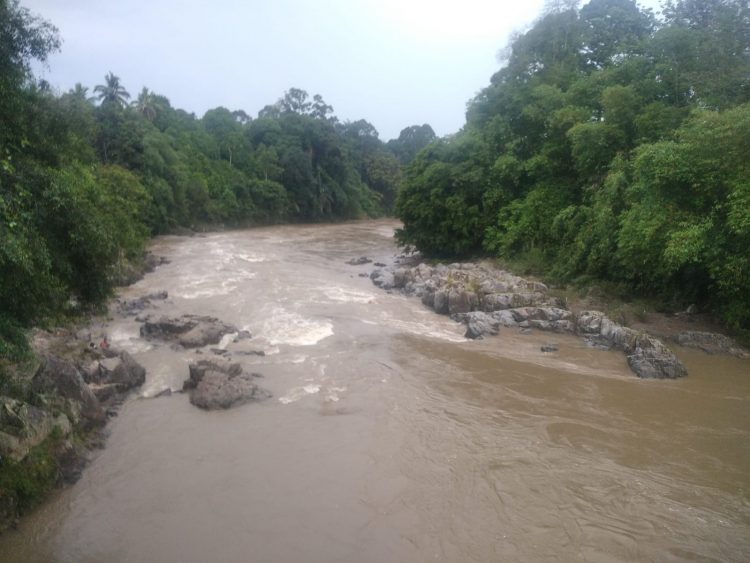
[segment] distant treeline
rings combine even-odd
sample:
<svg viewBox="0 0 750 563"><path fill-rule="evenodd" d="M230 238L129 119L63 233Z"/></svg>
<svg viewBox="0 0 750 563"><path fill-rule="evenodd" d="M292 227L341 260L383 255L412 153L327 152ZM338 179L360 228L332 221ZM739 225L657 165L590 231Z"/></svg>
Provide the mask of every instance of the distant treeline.
<svg viewBox="0 0 750 563"><path fill-rule="evenodd" d="M466 126L457 134L433 143L408 168L395 208L404 225L397 238L434 256L459 257L482 253L534 264L553 279L584 282L601 279L629 291L671 301L676 307L694 303L714 311L735 329L750 331L750 8L746 0L680 0L664 2L660 19L630 0L592 0L580 9L571 1L549 2L547 13L508 46L505 66L491 78L490 84L468 103Z"/></svg>
<svg viewBox="0 0 750 563"><path fill-rule="evenodd" d="M17 355L23 346L22 327L65 313L73 305L84 307L100 304L111 292L116 272L126 262L138 260L150 235L206 225L242 226L285 222L342 220L391 213L403 166L436 136L428 125L405 128L399 138L384 144L368 121L340 122L321 97L293 88L253 119L247 113L218 107L200 117L172 107L168 99L144 88L133 100L118 77L110 72L92 91L79 84L69 92L57 96L44 81L36 80L29 69L32 59L43 61L61 46L55 26L30 13L14 0L0 1L0 357Z"/></svg>

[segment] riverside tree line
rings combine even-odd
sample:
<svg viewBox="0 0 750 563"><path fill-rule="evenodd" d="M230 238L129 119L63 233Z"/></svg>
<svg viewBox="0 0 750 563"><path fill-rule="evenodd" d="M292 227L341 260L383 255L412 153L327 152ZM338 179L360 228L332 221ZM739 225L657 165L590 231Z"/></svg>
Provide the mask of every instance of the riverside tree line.
<svg viewBox="0 0 750 563"><path fill-rule="evenodd" d="M400 137L385 144L368 121L340 122L321 96L293 88L253 119L243 110L211 109L202 118L172 107L168 99L145 88L133 98L113 72L91 90L79 84L70 91L57 96L44 81L36 80L29 67L32 59L43 61L61 46L55 26L31 14L15 0L0 0L0 357L18 357L25 348L22 328L78 310L98 306L109 296L122 264L139 260L149 236L202 225L240 226L305 221L329 221L391 214L403 165L436 136L428 125L405 128Z"/></svg>
<svg viewBox="0 0 750 563"><path fill-rule="evenodd" d="M61 47L56 28L10 0L0 0L0 357L16 358L24 353L23 328L105 302L123 264L139 260L149 236L204 225L240 226L298 221L328 221L394 213L404 221L397 240L433 256L456 258L481 254L531 262L548 276L565 281L602 280L680 304L695 303L716 312L730 327L750 332L750 10L745 0L666 0L660 19L631 0L592 0L580 8L575 0L552 0L536 23L507 46L504 66L468 105L466 125L456 134L437 140L429 125L407 127L397 139L384 143L368 121L340 122L321 96L293 88L253 118L243 111L213 108L201 118L172 106L167 98L145 89L133 97L113 72L91 90L81 85L60 95L33 76L29 65Z"/></svg>
<svg viewBox="0 0 750 563"><path fill-rule="evenodd" d="M750 8L747 0L670 0L663 3L661 19L630 0L592 0L579 9L577 2L549 1L547 12L526 32L516 37L506 50L506 64L468 104L466 125L459 133L433 142L409 167L397 198L396 212L405 224L397 239L435 256L456 257L485 253L532 265L552 279L583 282L601 280L632 293L657 297L678 307L693 303L715 312L733 329L750 335Z"/></svg>

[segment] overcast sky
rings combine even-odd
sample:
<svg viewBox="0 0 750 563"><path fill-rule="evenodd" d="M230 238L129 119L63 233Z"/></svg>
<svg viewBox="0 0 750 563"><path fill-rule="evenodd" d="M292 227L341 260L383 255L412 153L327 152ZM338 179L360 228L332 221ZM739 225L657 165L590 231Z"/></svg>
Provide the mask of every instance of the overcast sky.
<svg viewBox="0 0 750 563"><path fill-rule="evenodd" d="M111 70L134 97L143 86L168 97L173 106L201 115L207 110L218 106L244 110L252 116L294 86L322 96L341 120L367 119L378 129L381 139L388 141L409 125L429 123L440 136L457 131L463 124L465 105L499 67L497 55L513 31L524 30L539 14L545 0L213 0L120 0L21 0L21 4L58 26L63 42L62 51L50 57L49 68L36 71L57 89L65 92L77 82L92 88ZM644 5L657 6L658 0L645 0Z"/></svg>

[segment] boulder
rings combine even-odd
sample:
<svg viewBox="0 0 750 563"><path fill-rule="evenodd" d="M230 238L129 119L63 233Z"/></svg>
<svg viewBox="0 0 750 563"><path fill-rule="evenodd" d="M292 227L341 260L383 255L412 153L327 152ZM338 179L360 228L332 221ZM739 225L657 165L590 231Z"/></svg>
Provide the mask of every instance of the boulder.
<svg viewBox="0 0 750 563"><path fill-rule="evenodd" d="M40 394L49 393L55 394L76 404L80 410L80 415L92 423L102 423L105 419L105 414L98 400L86 383L80 373L73 364L55 356L49 355L43 358L40 366L32 379L32 390Z"/></svg>
<svg viewBox="0 0 750 563"><path fill-rule="evenodd" d="M367 257L363 256L358 258L353 258L347 261L346 263L350 265L362 265L367 264L372 262L372 260Z"/></svg>
<svg viewBox="0 0 750 563"><path fill-rule="evenodd" d="M462 289L451 289L448 293L448 314L467 313L475 308L478 302L476 294Z"/></svg>
<svg viewBox="0 0 750 563"><path fill-rule="evenodd" d="M617 324L607 317L604 313L597 311L586 311L579 314L575 321L576 331L601 346L610 346L624 351L627 357L628 364L638 377L647 378L671 379L686 376L687 371L676 355L659 340L654 337Z"/></svg>
<svg viewBox="0 0 750 563"><path fill-rule="evenodd" d="M152 306L153 301L168 299L168 291L160 291L134 299L128 299L118 301L118 307L121 313L128 315L134 315L139 313L148 307Z"/></svg>
<svg viewBox="0 0 750 563"><path fill-rule="evenodd" d="M399 289L404 288L409 282L413 281L414 277L410 269L400 268L395 270L393 274L394 280L394 287Z"/></svg>
<svg viewBox="0 0 750 563"><path fill-rule="evenodd" d="M252 401L265 399L271 396L269 392L261 388L254 383L254 374L244 374L240 364L217 360L202 360L195 364L190 364L190 376L184 385L184 389L190 390L190 401L194 405L207 410L226 409Z"/></svg>
<svg viewBox="0 0 750 563"><path fill-rule="evenodd" d="M211 316L184 315L178 318L169 318L163 316L156 320L147 320L141 327L141 336L148 338L157 338L167 340L176 340L183 346L187 348L195 348L219 343L224 335L237 332L237 328Z"/></svg>
<svg viewBox="0 0 750 563"><path fill-rule="evenodd" d="M139 363L135 361L129 353L122 351L118 356L104 359L98 362L98 370L94 383L103 384L115 385L118 392L124 392L141 385L145 382L146 371Z"/></svg>
<svg viewBox="0 0 750 563"><path fill-rule="evenodd" d="M466 338L474 339L478 339L482 338L486 335L497 335L499 331L500 322L491 315L487 313L479 311L472 311L474 312L462 313L452 316L453 319L466 324L467 328L465 335Z"/></svg>
<svg viewBox="0 0 750 563"><path fill-rule="evenodd" d="M626 351L629 366L639 377L644 378L672 379L687 376L687 371L671 350L666 347L658 340L648 335L640 335L637 339L634 348Z"/></svg>
<svg viewBox="0 0 750 563"><path fill-rule="evenodd" d="M433 306L436 313L441 314L449 314L449 292L443 289L439 289L434 293Z"/></svg>
<svg viewBox="0 0 750 563"><path fill-rule="evenodd" d="M371 279L376 286L386 290L394 288L394 282L395 282L393 273L387 270L379 269L373 271L370 275Z"/></svg>
<svg viewBox="0 0 750 563"><path fill-rule="evenodd" d="M65 414L54 415L47 411L18 400L6 397L0 397L0 461L5 458L20 461L28 454L30 450L47 439L56 427L64 437L71 433L72 426Z"/></svg>

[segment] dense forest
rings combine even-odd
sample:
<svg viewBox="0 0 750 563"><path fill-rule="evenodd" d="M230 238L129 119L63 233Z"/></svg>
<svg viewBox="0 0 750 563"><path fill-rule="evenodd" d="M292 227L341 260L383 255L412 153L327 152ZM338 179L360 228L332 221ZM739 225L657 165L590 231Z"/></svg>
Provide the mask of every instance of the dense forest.
<svg viewBox="0 0 750 563"><path fill-rule="evenodd" d="M458 133L438 140L429 125L408 127L386 144L367 120L340 122L323 98L293 87L253 118L244 111L215 108L200 117L171 106L168 98L145 89L133 96L111 71L100 84L60 93L32 74L31 65L61 48L56 27L22 8L16 0L0 0L0 357L16 358L25 350L24 328L99 305L109 296L124 265L139 261L149 236L192 228L338 220L394 213L404 221L397 240L435 257L493 256L532 263L549 278L570 282L602 281L680 305L694 303L716 313L738 331L750 331L750 9L744 0L667 0L659 18L630 0L592 0L580 8L575 0L549 1L545 13L504 50L505 63L468 105L466 125Z"/></svg>
<svg viewBox="0 0 750 563"><path fill-rule="evenodd" d="M592 0L579 9L578 2L549 2L547 12L526 32L516 37L506 50L506 63L468 104L466 125L459 133L433 142L409 167L397 198L396 211L405 224L397 239L436 257L464 257L483 253L532 265L552 279L582 283L599 280L634 294L653 296L680 307L692 303L714 312L737 331L750 331L750 8L746 0L666 0L659 18L630 0Z"/></svg>
<svg viewBox="0 0 750 563"><path fill-rule="evenodd" d="M166 97L144 89L133 98L113 72L91 90L79 84L69 92L58 94L31 73L32 60L43 61L61 46L56 27L29 12L15 0L0 0L0 335L0 357L17 357L24 348L23 327L99 305L108 297L123 265L140 259L148 236L188 228L253 225L305 221L328 221L390 214L404 165L436 136L429 125L408 127L386 145L368 121L340 122L322 97L292 87L277 102L265 107L254 120L244 110L212 109L201 118L172 106Z"/></svg>

